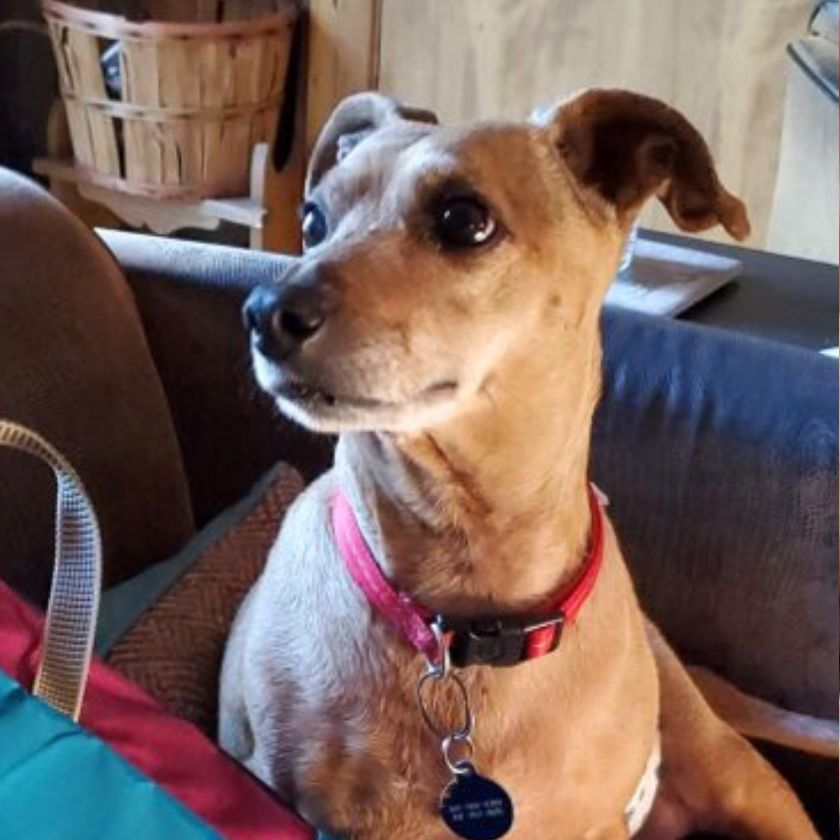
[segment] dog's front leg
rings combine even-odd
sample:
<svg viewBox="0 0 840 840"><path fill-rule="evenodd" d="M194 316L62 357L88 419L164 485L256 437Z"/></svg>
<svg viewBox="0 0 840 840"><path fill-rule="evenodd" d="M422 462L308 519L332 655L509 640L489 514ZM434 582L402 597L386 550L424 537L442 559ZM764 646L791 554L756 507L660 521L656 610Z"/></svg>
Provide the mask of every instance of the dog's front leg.
<svg viewBox="0 0 840 840"><path fill-rule="evenodd" d="M662 785L651 815L639 835L642 840L673 840L694 831L708 831L746 840L818 840L818 835L790 787L750 744L714 714L676 656L655 628L649 624L649 637L657 664L661 690Z"/></svg>

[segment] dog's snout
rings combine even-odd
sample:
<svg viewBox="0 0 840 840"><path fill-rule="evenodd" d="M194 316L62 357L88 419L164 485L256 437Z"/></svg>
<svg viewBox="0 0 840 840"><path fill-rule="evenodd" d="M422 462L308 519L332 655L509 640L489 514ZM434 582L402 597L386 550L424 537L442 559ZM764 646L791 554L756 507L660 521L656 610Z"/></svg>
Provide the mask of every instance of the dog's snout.
<svg viewBox="0 0 840 840"><path fill-rule="evenodd" d="M251 293L245 303L243 310L244 324L254 338L260 352L269 357L285 358L297 351L305 341L313 337L320 330L335 307L335 293L328 284L310 279L297 282L282 282L275 286L260 286Z"/></svg>
<svg viewBox="0 0 840 840"><path fill-rule="evenodd" d="M261 286L253 290L246 299L242 312L243 316L243 322L247 331L260 331L265 321L266 315L272 310L271 299L272 301L271 289Z"/></svg>
<svg viewBox="0 0 840 840"><path fill-rule="evenodd" d="M275 331L283 332L294 340L303 341L315 334L323 324L326 319L327 312L320 297L311 293L297 296L293 299L282 302L279 309L273 314L272 321Z"/></svg>

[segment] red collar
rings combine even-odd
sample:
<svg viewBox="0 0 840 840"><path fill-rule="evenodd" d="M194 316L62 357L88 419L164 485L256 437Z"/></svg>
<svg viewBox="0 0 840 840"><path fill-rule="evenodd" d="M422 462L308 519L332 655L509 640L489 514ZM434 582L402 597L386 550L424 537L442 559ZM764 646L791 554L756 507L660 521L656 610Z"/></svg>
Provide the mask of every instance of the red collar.
<svg viewBox="0 0 840 840"><path fill-rule="evenodd" d="M580 573L570 589L553 599L540 611L526 615L462 620L437 617L413 601L410 596L395 589L385 577L367 545L346 495L338 489L332 498L332 523L339 551L351 576L371 604L396 631L433 663L439 659L439 643L430 625L435 618L440 622L453 666L462 667L472 664L509 665L536 658L552 651L558 646L563 626L574 621L595 586L602 563L604 539L603 515L594 490L589 485L588 492L591 521L590 545Z"/></svg>

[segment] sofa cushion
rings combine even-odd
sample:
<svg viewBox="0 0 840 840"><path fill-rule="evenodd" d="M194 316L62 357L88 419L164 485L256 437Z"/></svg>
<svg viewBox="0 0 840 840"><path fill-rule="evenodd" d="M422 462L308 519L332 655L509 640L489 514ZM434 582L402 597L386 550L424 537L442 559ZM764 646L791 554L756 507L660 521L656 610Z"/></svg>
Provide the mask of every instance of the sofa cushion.
<svg viewBox="0 0 840 840"><path fill-rule="evenodd" d="M96 650L108 659L109 664L153 695L171 712L195 724L211 737L216 735L219 676L224 647L239 604L262 571L288 507L304 487L302 479L294 469L281 463L261 479L247 497L215 518L174 557L103 594Z"/></svg>
<svg viewBox="0 0 840 840"><path fill-rule="evenodd" d="M837 417L838 384L837 363L817 353L723 331L608 309L605 315L605 394L597 414L593 439L593 478L611 498L610 514L645 609L687 661L713 669L744 690L792 710L823 717L836 717L838 688L837 588L838 584Z"/></svg>
<svg viewBox="0 0 840 840"><path fill-rule="evenodd" d="M100 241L61 205L33 183L9 171L0 170L0 415L27 425L51 440L71 461L87 487L100 517L104 543L106 584L123 578L173 553L193 532L191 507L181 457L163 390L150 355L132 296L117 265ZM54 494L49 473L21 456L3 452L0 463L0 576L25 595L43 605L48 592L53 558L52 513Z"/></svg>

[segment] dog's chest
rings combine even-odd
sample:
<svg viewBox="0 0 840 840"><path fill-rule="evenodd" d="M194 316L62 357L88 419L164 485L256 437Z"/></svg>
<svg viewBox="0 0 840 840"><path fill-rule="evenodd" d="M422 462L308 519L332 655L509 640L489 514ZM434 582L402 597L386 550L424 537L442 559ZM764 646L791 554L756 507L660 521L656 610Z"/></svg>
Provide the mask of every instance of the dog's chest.
<svg viewBox="0 0 840 840"><path fill-rule="evenodd" d="M639 776L639 760L609 748L610 735L598 720L587 720L577 712L578 705L589 701L555 683L548 673L542 680L531 665L509 670L472 669L464 674L475 717L476 769L503 785L513 799L516 816L512 838L538 837L546 824L565 826L553 837L578 837L602 819L605 811L621 815ZM358 701L348 707L346 694L334 697L335 707L322 710L328 719L344 721L317 744L298 768L296 784L317 823L341 831L354 826L354 838L435 837L443 825L438 812L441 795L451 777L443 762L439 739L423 723L416 701L416 680L422 673L422 664L406 650L392 648L369 660L351 689ZM441 695L432 712L438 720L458 719L457 704ZM630 721L620 735L644 742L643 723Z"/></svg>
<svg viewBox="0 0 840 840"><path fill-rule="evenodd" d="M319 551L270 564L264 583L263 623L272 629L273 644L257 659L272 672L261 732L274 756L271 782L280 789L294 791L297 806L314 824L359 838L450 837L438 814L440 796L451 778L442 760L440 739L423 724L416 698L418 680L424 672L424 660L378 617L345 571L330 540L324 539ZM513 798L516 814L512 838L539 837L546 824L557 825L556 840L581 837L609 813L620 821L647 760L657 716L656 684L650 653L629 611L610 609L605 585L582 622L565 634L560 649L547 656L510 668L473 668L462 671L475 718L475 763L478 771L502 784ZM438 718L459 717L451 701L439 697Z"/></svg>

